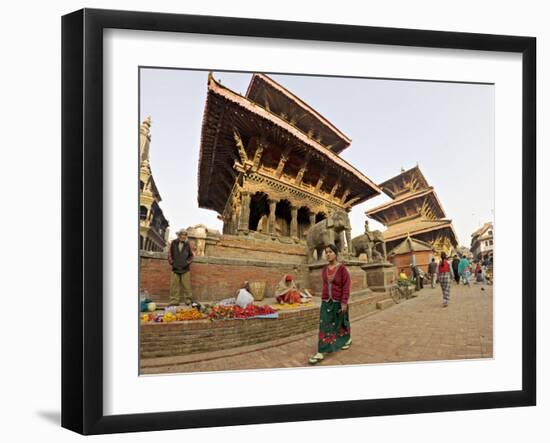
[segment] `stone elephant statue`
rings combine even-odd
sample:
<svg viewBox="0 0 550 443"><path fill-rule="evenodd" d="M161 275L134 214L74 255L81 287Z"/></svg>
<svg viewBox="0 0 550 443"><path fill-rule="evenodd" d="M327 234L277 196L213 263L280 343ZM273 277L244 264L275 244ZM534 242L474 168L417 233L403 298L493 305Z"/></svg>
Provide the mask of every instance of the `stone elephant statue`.
<svg viewBox="0 0 550 443"><path fill-rule="evenodd" d="M378 230L373 231L369 231L352 239L351 243L354 251L354 256L357 257L362 253L366 253L369 262L378 261L386 261L387 257L386 246L382 232ZM376 249L380 244L381 252ZM374 253L378 252L378 254ZM372 259L376 258L376 260Z"/></svg>
<svg viewBox="0 0 550 443"><path fill-rule="evenodd" d="M344 239L351 248L351 227L348 215L345 211L336 211L325 219L315 224L309 229L306 237L307 241L308 257L308 262L311 263L314 261L313 251L317 251L317 260L321 259L324 249L330 244L334 244L341 253L344 249Z"/></svg>

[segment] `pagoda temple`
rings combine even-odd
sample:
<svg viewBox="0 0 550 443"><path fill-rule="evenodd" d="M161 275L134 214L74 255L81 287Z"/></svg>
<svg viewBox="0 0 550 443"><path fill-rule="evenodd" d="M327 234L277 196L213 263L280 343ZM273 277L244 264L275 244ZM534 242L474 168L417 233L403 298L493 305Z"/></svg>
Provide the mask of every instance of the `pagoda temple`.
<svg viewBox="0 0 550 443"><path fill-rule="evenodd" d="M393 200L367 211L367 215L388 227L383 233L389 255L393 254L392 250L409 237L417 239L429 245L433 250L435 256L439 256L442 251L449 255L454 251L458 244L457 238L452 225L452 220L448 219L433 187L429 185L418 165L406 171L403 171L398 175L387 180L378 186Z"/></svg>
<svg viewBox="0 0 550 443"><path fill-rule="evenodd" d="M223 234L285 240L295 243L305 243L305 237L310 226L328 217L330 213L340 210L349 212L353 206L379 194L381 190L376 184L340 157L339 153L350 145L351 140L324 117L271 78L263 74L253 74L245 97L224 86L210 74L208 78L206 103L203 120L198 179L198 203L200 207L215 210L224 223Z"/></svg>

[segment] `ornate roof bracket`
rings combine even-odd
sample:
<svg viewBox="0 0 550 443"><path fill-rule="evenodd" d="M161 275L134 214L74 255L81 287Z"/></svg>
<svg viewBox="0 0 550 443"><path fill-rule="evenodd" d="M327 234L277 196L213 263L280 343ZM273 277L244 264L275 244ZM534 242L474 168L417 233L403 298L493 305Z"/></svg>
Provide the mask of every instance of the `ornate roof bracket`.
<svg viewBox="0 0 550 443"><path fill-rule="evenodd" d="M341 181L339 178L333 186L331 190L330 195L332 197L334 197L338 189L341 185Z"/></svg>
<svg viewBox="0 0 550 443"><path fill-rule="evenodd" d="M282 152L275 174L279 179L282 175L284 168L285 165L288 160L291 149L292 148L288 147Z"/></svg>
<svg viewBox="0 0 550 443"><path fill-rule="evenodd" d="M239 181L235 182L231 191L229 195L231 196L227 199L222 215L224 219L229 217L233 211L235 204L235 200L239 198L238 197L241 191L242 191L242 187L241 187L238 182Z"/></svg>
<svg viewBox="0 0 550 443"><path fill-rule="evenodd" d="M345 202L345 205L350 208L355 202L359 201L361 197L355 197L349 200L350 201Z"/></svg>
<svg viewBox="0 0 550 443"><path fill-rule="evenodd" d="M344 193L340 201L343 203L345 202L351 192L352 191L348 188L347 188Z"/></svg>
<svg viewBox="0 0 550 443"><path fill-rule="evenodd" d="M266 143L265 139L261 138L260 138L258 143L257 144L256 149L253 160L253 167L252 165L253 170L257 170L260 166L260 162Z"/></svg>
<svg viewBox="0 0 550 443"><path fill-rule="evenodd" d="M302 167L299 171L296 177L295 181L296 185L300 185L303 179L303 177L306 171L311 157L311 153L309 152L308 152L305 157L304 163Z"/></svg>
<svg viewBox="0 0 550 443"><path fill-rule="evenodd" d="M319 192L323 184L326 177L324 175L320 175L320 176L315 186L315 190Z"/></svg>
<svg viewBox="0 0 550 443"><path fill-rule="evenodd" d="M246 164L248 160L248 156L244 147L244 145L241 137L237 129L235 127L233 131L234 138L242 164Z"/></svg>

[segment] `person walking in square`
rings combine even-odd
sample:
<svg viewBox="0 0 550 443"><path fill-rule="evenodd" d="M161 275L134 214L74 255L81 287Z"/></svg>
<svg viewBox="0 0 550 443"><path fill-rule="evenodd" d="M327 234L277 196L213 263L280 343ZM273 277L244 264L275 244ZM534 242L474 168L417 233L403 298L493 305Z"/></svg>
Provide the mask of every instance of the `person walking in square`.
<svg viewBox="0 0 550 443"><path fill-rule="evenodd" d="M458 267L458 273L463 284L466 285L470 286L470 263L466 257L467 256L463 256L460 260Z"/></svg>
<svg viewBox="0 0 550 443"><path fill-rule="evenodd" d="M168 261L172 268L170 287L170 306L178 306L180 303L180 293L183 289L184 303L190 306L193 302L190 273L190 268L194 255L188 239L187 231L183 229L177 232L177 239L171 242L168 254Z"/></svg>
<svg viewBox="0 0 550 443"><path fill-rule="evenodd" d="M442 290L443 302L442 306L445 308L448 306L450 300L451 278L451 267L447 259L445 252L441 252L441 259L437 268L437 273L439 282Z"/></svg>
<svg viewBox="0 0 550 443"><path fill-rule="evenodd" d="M458 271L460 261L457 255L456 254L453 256L452 265L452 272L455 280L458 285L460 282L460 275Z"/></svg>
<svg viewBox="0 0 550 443"><path fill-rule="evenodd" d="M411 264L410 267L411 267L413 276L415 280L415 287L417 291L423 289L423 277L422 273L416 264Z"/></svg>
<svg viewBox="0 0 550 443"><path fill-rule="evenodd" d="M325 253L328 263L322 271L321 275L323 283L322 298L320 310L320 319L318 341L318 352L308 360L311 365L316 364L323 360L326 353L331 353L340 349L344 350L349 349L352 343L348 304L350 295L351 279L348 269L342 264L338 262L338 249L334 244L330 244L325 250Z"/></svg>
<svg viewBox="0 0 550 443"><path fill-rule="evenodd" d="M431 287L435 289L437 277L437 263L435 262L435 258L432 258L430 264L429 262L428 270L429 278L431 283Z"/></svg>
<svg viewBox="0 0 550 443"><path fill-rule="evenodd" d="M477 262L475 268L475 273L474 271L475 279L475 284L483 284L485 283L485 279L482 266L481 266L480 262Z"/></svg>

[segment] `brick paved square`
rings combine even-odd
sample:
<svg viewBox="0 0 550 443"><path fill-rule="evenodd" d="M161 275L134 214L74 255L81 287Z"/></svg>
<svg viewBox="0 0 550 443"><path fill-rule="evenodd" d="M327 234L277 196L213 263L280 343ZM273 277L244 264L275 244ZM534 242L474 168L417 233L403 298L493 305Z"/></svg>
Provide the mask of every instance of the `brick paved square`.
<svg viewBox="0 0 550 443"><path fill-rule="evenodd" d="M493 295L491 286L484 286L484 291L478 286L452 285L450 306L442 309L440 289L426 288L419 292L417 297L369 315L352 323L353 344L351 348L326 357L321 366L394 362L493 358ZM223 352L195 354L189 362L179 362L177 358L166 358L157 361L153 358L142 360L142 373L163 373L300 367L308 367L307 360L316 350L317 330L284 340L233 349Z"/></svg>

